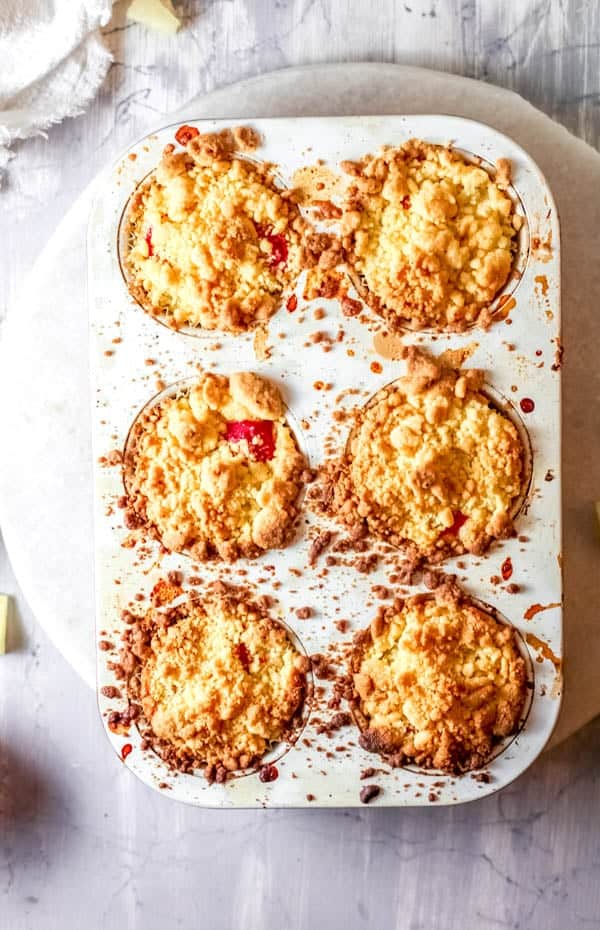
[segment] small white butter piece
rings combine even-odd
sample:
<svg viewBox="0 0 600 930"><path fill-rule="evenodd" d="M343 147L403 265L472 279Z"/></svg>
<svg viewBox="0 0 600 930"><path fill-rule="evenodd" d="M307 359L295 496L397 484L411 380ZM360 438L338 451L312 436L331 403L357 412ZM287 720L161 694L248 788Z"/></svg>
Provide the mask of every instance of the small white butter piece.
<svg viewBox="0 0 600 930"><path fill-rule="evenodd" d="M164 34L171 35L176 33L182 24L174 10L171 0L132 0L127 12L127 18Z"/></svg>
<svg viewBox="0 0 600 930"><path fill-rule="evenodd" d="M7 623L8 617L8 604L9 600L8 595L0 594L0 655L5 654L6 650Z"/></svg>

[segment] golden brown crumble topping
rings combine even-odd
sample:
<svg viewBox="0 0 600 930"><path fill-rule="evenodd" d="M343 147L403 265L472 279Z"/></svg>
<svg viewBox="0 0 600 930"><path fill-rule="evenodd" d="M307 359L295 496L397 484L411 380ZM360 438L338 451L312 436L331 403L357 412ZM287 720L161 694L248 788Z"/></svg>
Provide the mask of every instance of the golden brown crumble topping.
<svg viewBox="0 0 600 930"><path fill-rule="evenodd" d="M145 739L171 766L187 771L203 767L208 777L222 779L225 773L248 768L259 760L273 743L289 737L304 700L309 661L291 642L285 629L243 591L233 588L226 588L201 599L193 598L169 610L152 609L129 626L124 635L125 646L122 657L130 700L141 704L143 719L137 722Z"/></svg>
<svg viewBox="0 0 600 930"><path fill-rule="evenodd" d="M524 485L524 451L517 429L511 421L491 405L488 397L481 392L483 372L476 370L455 370L415 349L407 349L408 374L382 390L359 412L342 459L326 463L311 497L317 508L351 526L366 525L369 531L395 545L410 547L422 557L438 559L459 552L483 553L493 538L504 538L513 532L512 518Z"/></svg>
<svg viewBox="0 0 600 930"><path fill-rule="evenodd" d="M510 162L500 159L494 180L483 168L470 163L454 150L413 139L399 147L384 147L378 156L368 155L358 163L342 162L342 167L353 179L345 199L341 230L348 261L357 274L367 302L394 327L461 330L478 320L508 279L512 267L516 233L522 219L514 215L512 200L503 189L510 181ZM484 313L479 322L489 323L489 313Z"/></svg>
<svg viewBox="0 0 600 930"><path fill-rule="evenodd" d="M365 749L384 754L392 764L402 765L409 762L454 773L480 767L487 762L496 744L517 731L525 703L527 679L525 662L519 651L514 630L477 607L450 587L432 595L419 595L380 609L370 628L357 636L351 662L357 717L362 727L361 744Z"/></svg>
<svg viewBox="0 0 600 930"><path fill-rule="evenodd" d="M229 561L241 556L252 558L268 549L285 547L291 536L306 464L285 418L285 409L279 390L272 382L251 372L237 372L228 377L206 372L192 387L162 399L141 415L134 427L125 458L125 478L129 499L129 526L141 523L152 528L167 550L187 552L199 561L216 556Z"/></svg>
<svg viewBox="0 0 600 930"><path fill-rule="evenodd" d="M302 269L318 264L321 252L328 252L332 236L315 238L295 202L294 192L278 187L271 167L236 156L236 151L250 151L260 142L257 133L248 126L192 136L182 152L168 145L157 168L131 199L126 220L123 265L129 289L145 310L164 317L175 329L184 325L235 332L245 331L266 320L282 305L284 292L293 287Z"/></svg>

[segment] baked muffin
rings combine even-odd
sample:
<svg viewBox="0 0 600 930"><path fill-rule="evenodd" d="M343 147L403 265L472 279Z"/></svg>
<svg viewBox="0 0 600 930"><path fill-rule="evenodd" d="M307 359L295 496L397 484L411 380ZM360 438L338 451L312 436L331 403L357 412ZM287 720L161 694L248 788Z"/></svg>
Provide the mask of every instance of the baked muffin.
<svg viewBox="0 0 600 930"><path fill-rule="evenodd" d="M412 348L407 350L408 374L380 391L359 413L342 459L325 464L312 497L319 509L339 518L350 527L362 526L372 534L423 558L434 561L466 551L481 555L494 538L505 538L513 533L513 517L522 497L525 479L525 452L516 426L482 394L483 372L476 370L454 370Z"/></svg>
<svg viewBox="0 0 600 930"><path fill-rule="evenodd" d="M284 291L293 286L302 268L318 260L304 240L311 234L294 201L294 192L279 188L270 167L235 155L239 140L228 129L221 133L184 135L187 144L182 152L168 145L156 170L138 189L127 208L121 240L123 270L130 292L143 307L175 328L186 326L240 333L266 321L282 303Z"/></svg>
<svg viewBox="0 0 600 930"><path fill-rule="evenodd" d="M196 561L218 557L229 562L239 557L254 558L269 549L285 547L292 533L307 464L285 419L285 408L279 391L273 383L251 372L239 372L227 376L205 372L194 385L170 396L164 396L144 411L134 425L125 451L124 472L128 501L124 522L131 528L149 526L167 550L188 552Z"/></svg>
<svg viewBox="0 0 600 930"><path fill-rule="evenodd" d="M222 780L227 773L255 765L274 743L292 737L305 698L309 660L295 648L284 627L273 619L264 607L250 599L247 592L220 584L221 589L166 610L151 609L126 629L123 664L128 670L127 688L130 700L141 707L140 731L159 755L173 767L185 771L203 768L207 777Z"/></svg>
<svg viewBox="0 0 600 930"><path fill-rule="evenodd" d="M479 319L482 325L490 324L490 304L508 279L513 264L517 231L522 221L505 189L510 180L510 163L504 159L498 163L495 177L450 149L413 139L399 147L385 147L378 156L368 155L359 162L343 162L341 166L353 176L343 207L341 230L347 257L363 297L394 328L449 330L461 331Z"/></svg>
<svg viewBox="0 0 600 930"><path fill-rule="evenodd" d="M513 628L497 620L455 592L446 591L431 595L419 595L380 609L370 628L357 635L351 661L356 713L362 729L360 744L369 751L381 753L395 766L411 763L452 773L462 772L485 765L498 742L517 732L524 708L527 690L527 671Z"/></svg>

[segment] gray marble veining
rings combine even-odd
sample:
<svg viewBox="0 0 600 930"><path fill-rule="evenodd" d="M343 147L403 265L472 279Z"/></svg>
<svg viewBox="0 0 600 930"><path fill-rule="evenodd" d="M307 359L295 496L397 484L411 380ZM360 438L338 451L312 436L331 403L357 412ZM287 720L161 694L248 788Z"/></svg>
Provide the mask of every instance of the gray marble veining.
<svg viewBox="0 0 600 930"><path fill-rule="evenodd" d="M165 803L118 766L96 720L95 698L45 637L20 595L4 550L0 551L0 589L17 595L18 616L11 626L10 653L0 660L0 930L78 930L83 926L108 928L191 928L262 930L349 927L445 930L506 927L522 930L575 930L600 926L600 781L600 721L596 721L551 752L502 794L466 807L431 810L324 812L210 812ZM51 130L49 137L20 145L0 196L0 315L61 216L101 165L126 143L195 94L273 68L318 61L391 60L462 73L513 88L595 146L600 145L600 9L595 0L480 0L380 0L376 5L359 0L201 0L185 3L187 30L168 41L125 22L122 2L106 35L116 58L107 81L87 115Z"/></svg>

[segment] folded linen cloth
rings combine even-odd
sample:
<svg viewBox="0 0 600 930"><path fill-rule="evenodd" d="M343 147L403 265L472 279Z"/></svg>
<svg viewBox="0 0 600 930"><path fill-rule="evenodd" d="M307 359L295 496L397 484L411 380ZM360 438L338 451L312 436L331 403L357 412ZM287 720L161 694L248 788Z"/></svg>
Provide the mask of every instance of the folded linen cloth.
<svg viewBox="0 0 600 930"><path fill-rule="evenodd" d="M94 96L107 72L112 57L103 44L99 28L110 21L112 0L0 0L0 172L10 157L8 147L15 139L25 139L37 134L66 117L79 115Z"/></svg>

